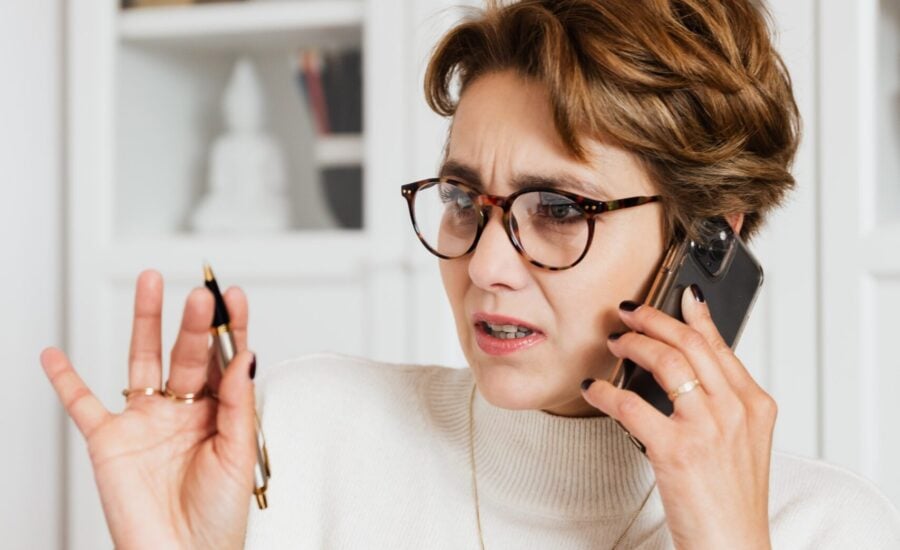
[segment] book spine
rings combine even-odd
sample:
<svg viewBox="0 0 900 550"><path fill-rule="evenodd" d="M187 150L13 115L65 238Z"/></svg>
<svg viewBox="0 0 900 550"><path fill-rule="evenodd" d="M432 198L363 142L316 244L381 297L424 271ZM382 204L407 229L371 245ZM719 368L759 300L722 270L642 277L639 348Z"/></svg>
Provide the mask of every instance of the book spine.
<svg viewBox="0 0 900 550"><path fill-rule="evenodd" d="M327 104L321 78L321 57L318 51L311 51L306 53L304 60L304 69L309 95L308 95L319 134L322 135L330 133Z"/></svg>

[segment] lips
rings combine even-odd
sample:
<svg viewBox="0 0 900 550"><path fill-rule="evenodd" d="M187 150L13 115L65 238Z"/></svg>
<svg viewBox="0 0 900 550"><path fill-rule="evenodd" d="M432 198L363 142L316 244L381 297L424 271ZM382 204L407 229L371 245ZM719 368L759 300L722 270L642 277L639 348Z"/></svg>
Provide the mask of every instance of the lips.
<svg viewBox="0 0 900 550"><path fill-rule="evenodd" d="M488 314L484 312L478 312L472 317L475 328L475 340L479 348L486 354L492 356L508 356L534 347L545 341L547 337L535 326L517 318L495 314ZM531 330L528 334L520 337L510 338L499 338L492 335L490 331L486 329L484 322L496 325L517 325Z"/></svg>

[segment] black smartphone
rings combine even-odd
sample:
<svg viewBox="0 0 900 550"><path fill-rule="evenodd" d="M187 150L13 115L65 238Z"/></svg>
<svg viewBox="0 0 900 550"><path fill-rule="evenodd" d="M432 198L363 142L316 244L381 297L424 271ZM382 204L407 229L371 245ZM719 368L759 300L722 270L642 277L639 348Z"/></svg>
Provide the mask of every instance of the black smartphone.
<svg viewBox="0 0 900 550"><path fill-rule="evenodd" d="M672 246L666 253L647 297L644 302L682 321L681 298L685 288L693 284L699 285L709 307L712 319L724 340L734 350L763 283L763 271L759 263L724 218L710 218L699 223L699 240L686 239ZM667 416L673 414L673 405L664 389L659 386L651 373L627 358L617 363L610 380L615 386L633 391ZM632 442L644 453L646 447L629 433Z"/></svg>

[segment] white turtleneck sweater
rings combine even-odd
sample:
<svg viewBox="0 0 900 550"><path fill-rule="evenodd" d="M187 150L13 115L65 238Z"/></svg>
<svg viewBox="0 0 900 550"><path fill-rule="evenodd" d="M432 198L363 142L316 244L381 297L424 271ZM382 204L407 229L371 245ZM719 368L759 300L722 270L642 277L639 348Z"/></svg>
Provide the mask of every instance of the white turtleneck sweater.
<svg viewBox="0 0 900 550"><path fill-rule="evenodd" d="M262 370L257 380L257 398L272 468L267 511L251 506L246 548L373 549L479 549L469 447L469 400L474 381L469 369L382 363L325 352L284 362ZM493 406L476 392L474 407L475 456L484 543L487 549L609 549L622 534L654 483L653 469L610 417L568 418L533 410L509 410ZM872 483L850 472L822 462L776 452L772 456L769 514L774 549L900 548L900 513ZM659 494L656 488L620 543L619 548L657 549L673 547Z"/></svg>

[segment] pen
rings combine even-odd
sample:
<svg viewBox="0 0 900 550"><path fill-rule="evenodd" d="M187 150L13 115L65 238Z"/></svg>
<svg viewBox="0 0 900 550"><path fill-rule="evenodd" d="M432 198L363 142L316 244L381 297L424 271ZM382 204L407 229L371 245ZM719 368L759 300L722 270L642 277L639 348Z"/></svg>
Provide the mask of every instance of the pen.
<svg viewBox="0 0 900 550"><path fill-rule="evenodd" d="M228 312L212 270L208 263L204 263L204 270L205 285L213 294L215 298L215 311L211 331L218 353L220 370L224 371L236 353L236 347L229 325L230 320ZM258 416L255 412L257 460L254 472L254 491L259 509L266 509L268 505L266 495L268 480L271 476L269 461L264 437Z"/></svg>

